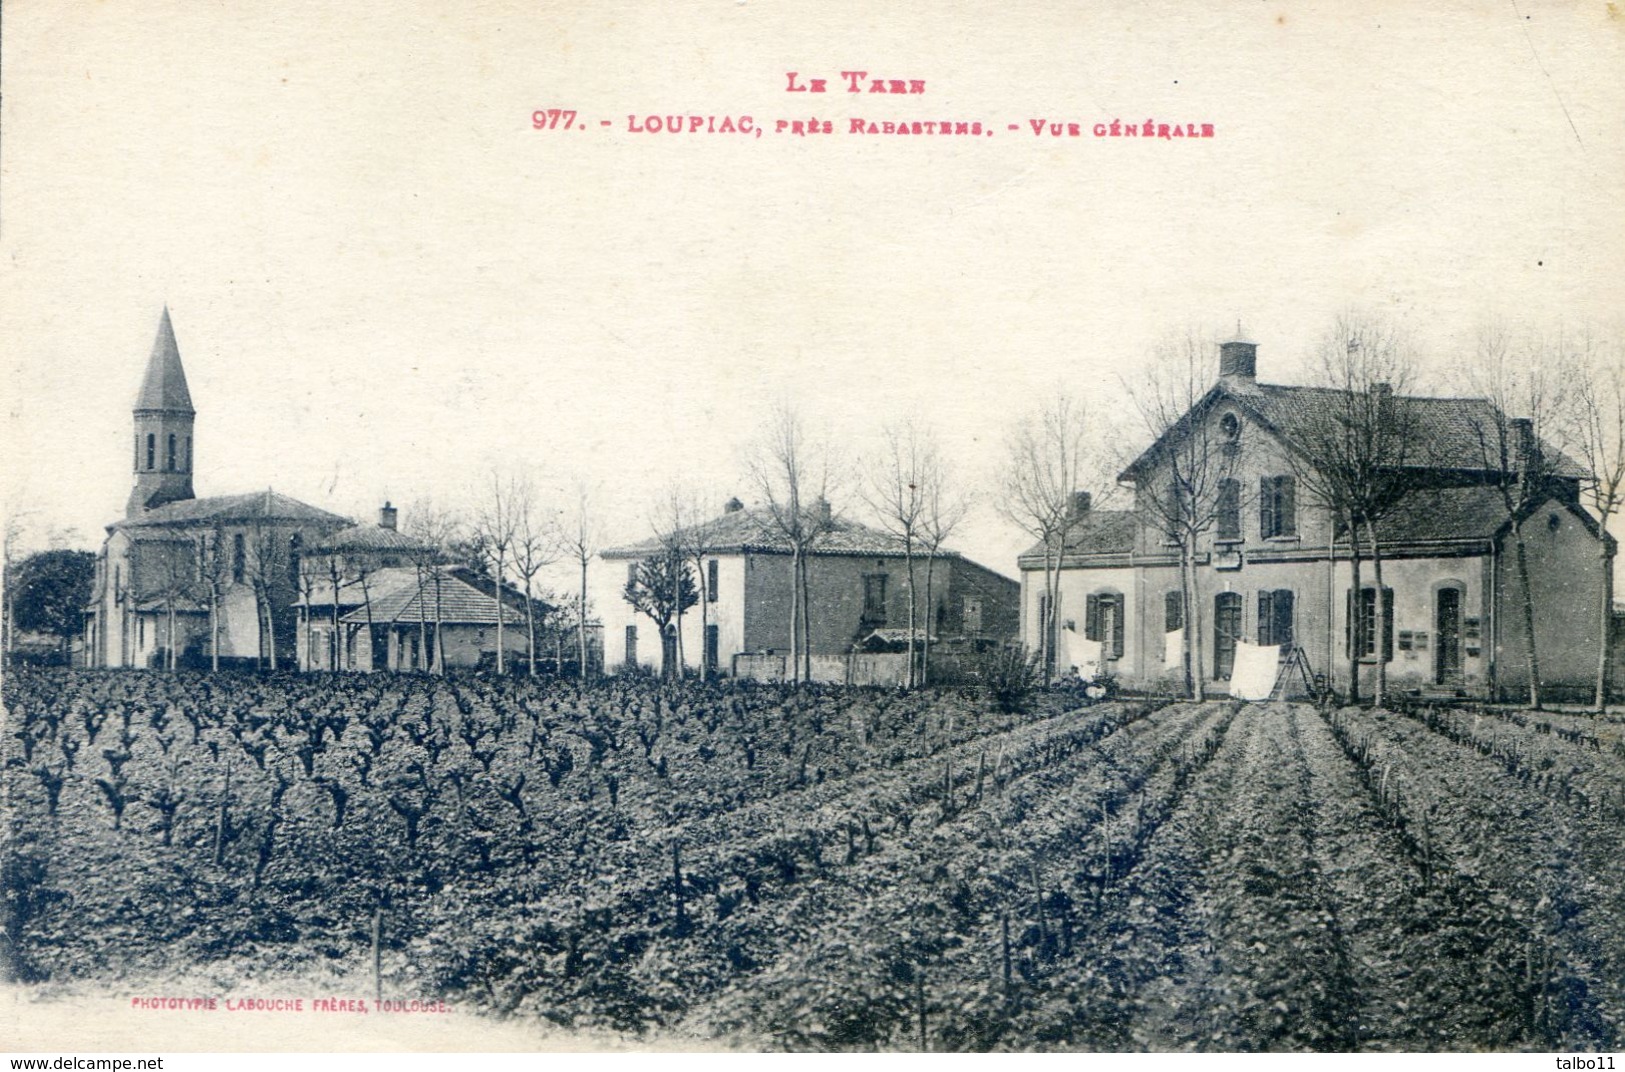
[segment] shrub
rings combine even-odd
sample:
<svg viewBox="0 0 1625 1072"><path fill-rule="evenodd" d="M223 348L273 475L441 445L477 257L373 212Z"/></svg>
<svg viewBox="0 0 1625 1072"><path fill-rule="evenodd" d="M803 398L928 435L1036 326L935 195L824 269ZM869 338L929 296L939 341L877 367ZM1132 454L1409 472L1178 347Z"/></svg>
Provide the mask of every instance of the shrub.
<svg viewBox="0 0 1625 1072"><path fill-rule="evenodd" d="M1030 655L1023 646L1011 645L983 655L980 673L987 698L998 712L1009 714L1026 713L1031 695L1042 679L1042 668L1037 655Z"/></svg>

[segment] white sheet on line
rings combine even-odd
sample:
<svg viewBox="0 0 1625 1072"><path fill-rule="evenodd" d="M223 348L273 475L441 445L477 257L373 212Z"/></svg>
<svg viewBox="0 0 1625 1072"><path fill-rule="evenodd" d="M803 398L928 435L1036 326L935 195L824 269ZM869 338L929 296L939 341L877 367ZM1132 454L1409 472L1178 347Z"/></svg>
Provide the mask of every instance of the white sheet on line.
<svg viewBox="0 0 1625 1072"><path fill-rule="evenodd" d="M1261 646L1237 640L1235 656L1230 683L1230 694L1232 698L1246 700L1267 700L1273 690L1279 671L1280 645Z"/></svg>

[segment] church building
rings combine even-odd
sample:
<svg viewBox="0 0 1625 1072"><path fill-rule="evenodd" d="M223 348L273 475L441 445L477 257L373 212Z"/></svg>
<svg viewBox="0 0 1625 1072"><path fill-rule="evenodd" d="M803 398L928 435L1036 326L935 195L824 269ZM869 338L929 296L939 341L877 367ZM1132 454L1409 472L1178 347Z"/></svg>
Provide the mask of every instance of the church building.
<svg viewBox="0 0 1625 1072"><path fill-rule="evenodd" d="M123 518L108 525L97 565L91 604L86 609L86 659L96 667L157 667L229 665L290 666L294 664L295 610L301 559L306 550L351 525L350 520L270 490L197 498L193 489L195 412L167 307L163 314L133 411L133 485Z"/></svg>

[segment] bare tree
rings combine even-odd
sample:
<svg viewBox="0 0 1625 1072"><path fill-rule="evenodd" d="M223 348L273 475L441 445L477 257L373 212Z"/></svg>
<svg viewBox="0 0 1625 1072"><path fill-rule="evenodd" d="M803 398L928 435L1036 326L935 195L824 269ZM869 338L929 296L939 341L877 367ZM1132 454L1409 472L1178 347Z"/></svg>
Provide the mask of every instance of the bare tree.
<svg viewBox="0 0 1625 1072"><path fill-rule="evenodd" d="M747 464L752 482L762 498L771 528L784 539L790 550L791 585L790 638L790 680L803 683L811 679L810 613L807 560L809 552L834 523L829 501L834 477L834 461L828 444L813 444L808 438L798 413L790 406L782 402L772 409Z"/></svg>
<svg viewBox="0 0 1625 1072"><path fill-rule="evenodd" d="M1602 337L1589 328L1575 342L1563 365L1563 377L1571 386L1569 417L1572 429L1566 440L1572 444L1587 472L1581 487L1587 503L1597 517L1602 536L1599 541L1602 575L1602 592L1598 610L1599 649L1594 704L1595 712L1604 714L1611 669L1611 640L1613 609L1613 556L1616 550L1606 534L1610 520L1625 507L1625 347L1619 337Z"/></svg>
<svg viewBox="0 0 1625 1072"><path fill-rule="evenodd" d="M536 578L543 569L557 560L556 523L546 511L538 495L534 481L527 477L516 479L512 485L512 510L514 521L512 552L514 569L520 580L525 602L529 675L536 676L537 648L537 628L534 593Z"/></svg>
<svg viewBox="0 0 1625 1072"><path fill-rule="evenodd" d="M420 649L438 674L445 674L445 651L443 625L443 563L447 547L458 538L460 526L453 514L439 508L428 499L409 506L406 515L407 533L414 539L410 554L415 571L419 617ZM429 602L431 591L433 612L432 656L430 639L427 635Z"/></svg>
<svg viewBox="0 0 1625 1072"><path fill-rule="evenodd" d="M1046 683L1053 679L1062 554L1079 521L1074 495L1093 470L1089 464L1087 413L1082 403L1060 392L1014 429L1007 442L1001 483L1002 495L998 508L1001 515L1040 543L1043 556L1044 590L1039 609L1038 646Z"/></svg>
<svg viewBox="0 0 1625 1072"><path fill-rule="evenodd" d="M1558 428L1565 403L1563 375L1556 357L1562 342L1532 337L1515 341L1504 327L1492 326L1480 331L1473 361L1462 375L1490 405L1471 430L1479 450L1478 465L1497 491L1512 536L1529 706L1538 711L1542 706L1541 678L1527 545L1523 526L1531 511L1550 496L1563 455L1545 448L1540 436Z"/></svg>
<svg viewBox="0 0 1625 1072"><path fill-rule="evenodd" d="M165 646L165 670L174 671L178 664L177 624L177 607L183 602L190 603L198 593L202 580L199 560L193 557L195 549L193 542L178 536L173 538L142 541L138 546L144 557L155 557L157 561L142 571L154 580L154 586L150 593L161 601L165 614L166 637Z"/></svg>
<svg viewBox="0 0 1625 1072"><path fill-rule="evenodd" d="M1319 385L1326 390L1324 406L1315 408L1316 418L1287 430L1297 450L1287 452L1298 485L1336 518L1349 537L1352 581L1349 604L1351 701L1358 700L1360 667L1369 647L1376 662L1374 701L1380 707L1386 700L1387 663L1391 656L1391 599L1384 585L1382 529L1408 493L1416 490L1410 467L1418 463L1428 448L1413 393L1416 379L1414 351L1407 337L1393 325L1371 316L1349 313L1339 316L1317 347ZM1361 562L1367 552L1372 563L1375 587L1369 624L1364 613Z"/></svg>
<svg viewBox="0 0 1625 1072"><path fill-rule="evenodd" d="M883 453L868 469L861 493L881 528L901 541L904 549L908 633L906 686L912 688L919 684L917 660L918 602L916 591L915 556L920 543L929 493L929 469L936 463L933 447L914 420L910 419L883 429Z"/></svg>
<svg viewBox="0 0 1625 1072"><path fill-rule="evenodd" d="M579 568L579 583L575 620L578 650L578 677L584 682L589 676L587 633L589 608L588 595L588 570L602 543L602 531L588 487L584 482L578 482L575 489L574 503L571 510L558 516L556 538L557 545L568 559Z"/></svg>
<svg viewBox="0 0 1625 1072"><path fill-rule="evenodd" d="M673 484L653 520L657 541L692 567L696 580L701 621L701 676L708 679L715 669L710 662L710 650L706 643L710 625L709 604L716 596L710 589L707 560L714 550L714 527L706 503L717 496L686 486ZM678 612L678 651L680 665L686 666L682 639L681 616Z"/></svg>
<svg viewBox="0 0 1625 1072"><path fill-rule="evenodd" d="M503 594L510 562L519 527L518 503L521 493L517 479L494 470L490 474L484 500L475 517L474 533L482 554L490 567L496 611L496 670L499 675L505 673L504 608Z"/></svg>
<svg viewBox="0 0 1625 1072"><path fill-rule="evenodd" d="M209 620L209 640L211 672L219 672L220 612L231 567L227 550L228 540L224 528L217 523L207 530L197 534L196 548L201 574L201 585L207 604Z"/></svg>
<svg viewBox="0 0 1625 1072"><path fill-rule="evenodd" d="M255 596L259 619L263 621L262 650L272 671L277 668L277 636L285 620L279 613L279 606L292 589L286 582L290 564L288 538L282 527L257 521L252 527L248 563L248 577Z"/></svg>
<svg viewBox="0 0 1625 1072"><path fill-rule="evenodd" d="M970 494L954 484L953 474L933 441L929 447L923 469L924 505L920 528L921 540L926 558L926 571L923 601L927 616L923 639L921 666L922 683L930 684L931 630L935 615L934 582L935 566L947 543L968 514L971 506Z"/></svg>
<svg viewBox="0 0 1625 1072"><path fill-rule="evenodd" d="M1134 380L1123 380L1143 431L1154 443L1144 466L1134 476L1137 511L1179 556L1181 621L1181 663L1186 691L1197 700L1205 699L1204 622L1196 590L1196 559L1201 547L1218 528L1222 513L1240 507L1234 477L1239 465L1238 441L1199 410L1216 380L1214 362L1218 349L1217 337L1190 330L1166 336L1157 344Z"/></svg>

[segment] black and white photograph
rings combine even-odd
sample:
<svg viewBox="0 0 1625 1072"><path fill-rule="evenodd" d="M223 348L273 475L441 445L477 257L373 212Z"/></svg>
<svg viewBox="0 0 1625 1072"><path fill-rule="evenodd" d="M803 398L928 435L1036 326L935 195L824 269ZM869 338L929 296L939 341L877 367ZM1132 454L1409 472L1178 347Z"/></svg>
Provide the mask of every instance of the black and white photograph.
<svg viewBox="0 0 1625 1072"><path fill-rule="evenodd" d="M727 1053L1516 1054L1606 1072L1625 1049L1625 64L1625 15L1614 2L1103 3L383 3L13 0L0 19L0 329L4 345L0 1043L15 1068L192 1068L187 1055L450 1053Z"/></svg>

